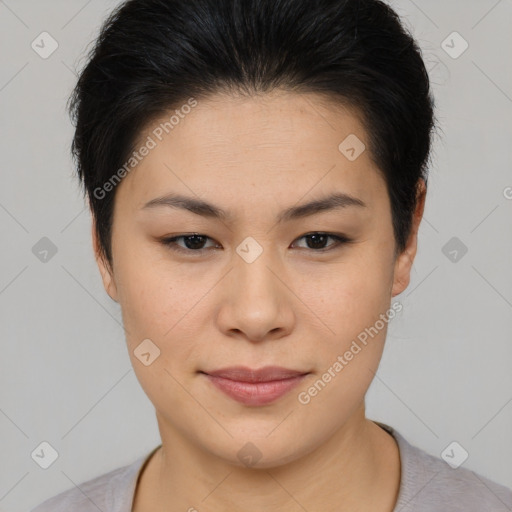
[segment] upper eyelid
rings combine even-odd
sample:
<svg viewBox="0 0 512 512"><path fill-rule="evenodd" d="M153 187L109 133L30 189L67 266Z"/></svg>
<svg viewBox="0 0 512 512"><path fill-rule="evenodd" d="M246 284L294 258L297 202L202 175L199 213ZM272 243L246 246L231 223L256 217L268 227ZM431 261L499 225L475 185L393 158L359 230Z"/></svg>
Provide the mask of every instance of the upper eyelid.
<svg viewBox="0 0 512 512"><path fill-rule="evenodd" d="M297 240L311 235L318 234L325 235L330 237L349 238L342 234L334 233L323 231L311 231L299 236L294 240ZM201 237L216 241L213 237L200 233L187 233L189 234L184 234L167 237L164 238L164 242L166 239L167 241L195 236Z"/></svg>

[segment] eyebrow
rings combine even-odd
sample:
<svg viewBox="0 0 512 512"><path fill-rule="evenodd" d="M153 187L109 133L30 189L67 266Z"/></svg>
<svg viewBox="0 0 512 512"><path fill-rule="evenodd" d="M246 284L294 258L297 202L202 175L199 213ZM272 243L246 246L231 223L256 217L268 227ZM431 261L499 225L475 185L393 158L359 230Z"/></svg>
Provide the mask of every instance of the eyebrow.
<svg viewBox="0 0 512 512"><path fill-rule="evenodd" d="M351 207L355 207L366 208L367 206L362 200L345 193L334 193L323 198L317 199L307 203L287 208L280 213L277 218L277 222L280 223L310 216L325 211ZM231 213L219 207L205 201L177 194L169 194L164 196L153 199L148 202L141 208L142 210L160 207L164 207L184 209L201 216L229 221L234 217Z"/></svg>

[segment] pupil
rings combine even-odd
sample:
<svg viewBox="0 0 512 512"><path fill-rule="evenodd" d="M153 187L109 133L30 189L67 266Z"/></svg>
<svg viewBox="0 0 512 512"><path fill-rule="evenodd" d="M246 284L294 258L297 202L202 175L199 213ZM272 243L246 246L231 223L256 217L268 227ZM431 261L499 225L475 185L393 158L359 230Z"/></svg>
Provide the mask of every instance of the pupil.
<svg viewBox="0 0 512 512"><path fill-rule="evenodd" d="M190 249L200 249L203 247L199 247L204 244L204 237L197 235L191 235L185 238L185 245ZM195 239L196 244L194 241L190 243L191 238L193 240Z"/></svg>
<svg viewBox="0 0 512 512"><path fill-rule="evenodd" d="M322 248L324 245L327 236L323 234L312 234L314 235L309 235L308 238L309 240L313 240L313 247L311 247L309 243L308 244L309 248ZM318 246L318 242L320 242L319 244Z"/></svg>

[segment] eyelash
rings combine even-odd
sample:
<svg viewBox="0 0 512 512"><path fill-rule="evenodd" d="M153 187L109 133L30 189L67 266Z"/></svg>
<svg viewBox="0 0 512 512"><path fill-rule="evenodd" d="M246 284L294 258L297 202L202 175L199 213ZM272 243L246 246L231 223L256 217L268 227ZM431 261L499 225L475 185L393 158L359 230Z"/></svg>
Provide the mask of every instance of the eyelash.
<svg viewBox="0 0 512 512"><path fill-rule="evenodd" d="M203 254L211 248L192 249L184 248L176 244L176 240L192 237L200 237L209 240L213 240L209 237L198 233L194 233L186 235L181 235L163 239L160 241L164 246L169 249L176 252L189 255L193 254L198 256ZM322 235L335 240L337 242L326 248L319 249L303 248L318 253L324 253L340 247L342 245L351 243L353 240L343 235L338 235L325 232L310 232L298 238L298 240L314 235Z"/></svg>

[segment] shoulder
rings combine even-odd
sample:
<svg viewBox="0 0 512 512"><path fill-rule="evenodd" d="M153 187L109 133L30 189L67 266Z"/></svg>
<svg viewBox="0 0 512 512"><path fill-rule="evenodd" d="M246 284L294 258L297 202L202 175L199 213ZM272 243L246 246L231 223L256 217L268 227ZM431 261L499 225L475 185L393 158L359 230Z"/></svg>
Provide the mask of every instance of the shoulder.
<svg viewBox="0 0 512 512"><path fill-rule="evenodd" d="M401 472L401 481L398 500L393 512L437 512L441 510L472 512L492 511L497 512L510 512L512 508L512 490L489 479L471 470L460 466L455 469L442 459L434 456L408 442L401 434L391 427L385 425L386 429L391 433L396 440L399 447L402 467Z"/></svg>
<svg viewBox="0 0 512 512"><path fill-rule="evenodd" d="M144 462L149 457L145 455L139 458L130 464L113 470L89 480L81 483L46 500L34 508L29 512L99 512L124 512L130 510L137 477Z"/></svg>

